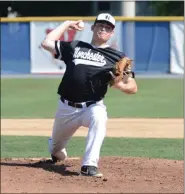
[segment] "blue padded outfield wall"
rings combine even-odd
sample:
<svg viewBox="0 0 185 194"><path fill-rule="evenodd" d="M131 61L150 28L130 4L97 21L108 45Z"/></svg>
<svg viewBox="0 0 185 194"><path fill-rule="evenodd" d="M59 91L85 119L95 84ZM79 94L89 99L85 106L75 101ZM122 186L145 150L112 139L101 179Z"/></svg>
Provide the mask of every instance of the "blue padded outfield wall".
<svg viewBox="0 0 185 194"><path fill-rule="evenodd" d="M123 52L125 52L129 57L134 58L135 70L137 72L146 72L161 73L165 73L169 72L170 62L170 37L169 22L124 22L122 26L123 26L123 32L122 30L123 38ZM133 35L129 35L130 31L132 31L133 30L129 28L129 25L133 25L134 29ZM132 48L134 52L130 57L130 52L128 51L131 46L131 44L133 44ZM134 42L131 41L132 37L134 37Z"/></svg>
<svg viewBox="0 0 185 194"><path fill-rule="evenodd" d="M136 71L142 71L161 72L166 73L164 72L169 72L170 62L170 37L169 22L154 22L150 23L146 22L136 22L135 25L135 51Z"/></svg>
<svg viewBox="0 0 185 194"><path fill-rule="evenodd" d="M183 40L180 39L178 45L177 43L180 36L181 31L177 29L181 29L183 26L183 33L184 29L183 24L173 24L173 29L171 24L176 22L165 22L161 21L157 22L149 21L151 22L140 22L136 21L134 22L121 22L118 35L122 37L120 42L120 37L117 37L118 45L119 49L123 51L127 55L131 42L132 44L132 49L134 52L134 71L137 73L168 73L173 72L182 73L182 71L178 70L176 66L172 68L171 65L177 63L173 58L172 50L170 47L173 42L173 48L174 52L173 53L177 52L181 54L183 59L184 53L181 48L178 48ZM43 59L44 57L49 61L51 56L44 53L45 51L33 49L33 45L39 48L40 42L39 36L45 36L47 31L52 30L49 28L42 28L43 23L35 22L36 26L33 22L2 22L1 25L1 74L26 74L33 73L33 59L31 59L37 52L41 52ZM134 24L134 36L133 40L127 38L129 37L125 35L130 33L128 26L128 23ZM44 64L45 64L41 57L39 64L37 64L38 68L45 68ZM91 32L90 31L90 26L87 25L89 29L86 29L87 33ZM32 49L35 53L31 52L31 41L32 43ZM172 31L175 38L172 37ZM181 59L181 64L184 64L182 60ZM42 61L44 63L41 65ZM180 28L177 27L180 25Z"/></svg>
<svg viewBox="0 0 185 194"><path fill-rule="evenodd" d="M4 74L26 74L30 73L30 27L29 23L1 23L1 73Z"/></svg>

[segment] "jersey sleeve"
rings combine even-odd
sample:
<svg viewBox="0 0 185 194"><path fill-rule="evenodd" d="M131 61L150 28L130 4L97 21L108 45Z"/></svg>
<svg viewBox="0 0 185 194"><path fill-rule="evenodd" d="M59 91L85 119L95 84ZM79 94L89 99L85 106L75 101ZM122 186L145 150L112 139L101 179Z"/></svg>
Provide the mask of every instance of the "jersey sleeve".
<svg viewBox="0 0 185 194"><path fill-rule="evenodd" d="M118 54L118 58L120 59L126 57L126 55L122 52L119 51Z"/></svg>
<svg viewBox="0 0 185 194"><path fill-rule="evenodd" d="M55 42L55 46L56 54L54 56L55 58L61 60L65 61L69 59L70 55L73 53L73 49L71 45L71 42L66 42L58 40L56 41Z"/></svg>
<svg viewBox="0 0 185 194"><path fill-rule="evenodd" d="M126 57L126 55L122 52L112 48L108 48L106 49L109 56L113 64L114 64L120 60L122 58Z"/></svg>

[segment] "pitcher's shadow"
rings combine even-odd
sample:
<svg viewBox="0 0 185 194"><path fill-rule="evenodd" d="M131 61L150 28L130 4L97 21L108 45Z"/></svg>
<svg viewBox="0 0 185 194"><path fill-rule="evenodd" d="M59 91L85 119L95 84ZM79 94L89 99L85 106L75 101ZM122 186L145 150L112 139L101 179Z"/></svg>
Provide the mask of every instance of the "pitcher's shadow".
<svg viewBox="0 0 185 194"><path fill-rule="evenodd" d="M51 160L44 160L46 161L41 161L33 163L26 163L22 164L14 162L0 162L0 165L3 166L22 166L30 168L41 168L45 170L50 172L54 172L59 174L63 176L79 176L79 173L77 172L71 171L67 169L67 167L71 167L72 166L61 164L60 166L58 163L58 165L51 162Z"/></svg>

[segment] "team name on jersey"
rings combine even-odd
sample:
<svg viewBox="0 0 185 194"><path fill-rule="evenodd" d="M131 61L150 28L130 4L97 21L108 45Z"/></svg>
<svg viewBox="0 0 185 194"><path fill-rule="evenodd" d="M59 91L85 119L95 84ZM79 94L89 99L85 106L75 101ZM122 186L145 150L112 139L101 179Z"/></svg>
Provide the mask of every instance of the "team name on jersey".
<svg viewBox="0 0 185 194"><path fill-rule="evenodd" d="M73 62L74 60L75 65L82 64L89 65L100 66L104 66L106 63L105 57L101 54L98 52L94 53L90 48L88 51L83 51L79 50L81 49L80 47L76 47L74 53L73 58L74 56L74 58Z"/></svg>

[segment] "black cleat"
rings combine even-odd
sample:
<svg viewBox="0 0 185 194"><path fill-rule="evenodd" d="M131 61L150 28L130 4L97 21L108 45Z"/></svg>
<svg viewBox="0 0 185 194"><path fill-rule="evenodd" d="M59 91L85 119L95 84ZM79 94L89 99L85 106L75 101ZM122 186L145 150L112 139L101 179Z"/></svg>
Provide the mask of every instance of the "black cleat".
<svg viewBox="0 0 185 194"><path fill-rule="evenodd" d="M54 164L58 162L59 161L55 156L51 155L52 161Z"/></svg>
<svg viewBox="0 0 185 194"><path fill-rule="evenodd" d="M82 166L81 169L81 175L86 176L92 176L99 177L103 177L103 174L99 172L98 173L98 168L94 166Z"/></svg>

